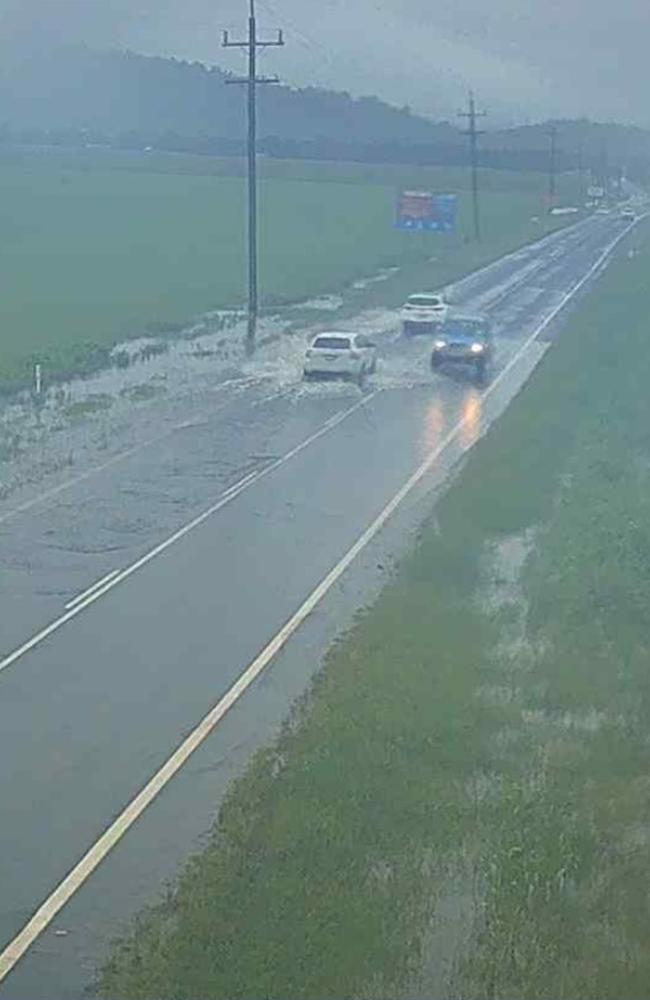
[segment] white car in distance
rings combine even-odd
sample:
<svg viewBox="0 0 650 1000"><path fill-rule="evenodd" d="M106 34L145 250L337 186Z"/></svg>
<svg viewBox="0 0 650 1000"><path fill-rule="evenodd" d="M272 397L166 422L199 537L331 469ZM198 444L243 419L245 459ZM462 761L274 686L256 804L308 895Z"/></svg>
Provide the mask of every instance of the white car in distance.
<svg viewBox="0 0 650 1000"><path fill-rule="evenodd" d="M441 293L417 293L409 296L402 310L402 326L404 335L408 336L432 332L440 326L447 318L449 310L449 305Z"/></svg>
<svg viewBox="0 0 650 1000"><path fill-rule="evenodd" d="M346 332L331 331L322 333L315 337L306 353L304 364L304 379L313 379L321 377L334 377L351 379L361 383L366 375L374 373L377 366L377 349L375 344L364 335Z"/></svg>

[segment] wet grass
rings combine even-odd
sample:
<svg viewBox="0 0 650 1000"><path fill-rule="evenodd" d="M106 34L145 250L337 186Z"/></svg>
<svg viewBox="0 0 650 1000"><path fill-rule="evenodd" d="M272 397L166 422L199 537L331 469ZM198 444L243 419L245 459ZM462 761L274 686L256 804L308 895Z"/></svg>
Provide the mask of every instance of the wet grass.
<svg viewBox="0 0 650 1000"><path fill-rule="evenodd" d="M227 797L208 848L191 860L169 899L143 916L103 971L100 991L105 997L287 998L424 996L562 998L645 998L650 980L648 867L650 863L650 649L650 349L648 342L650 235L646 228L643 250L633 261L621 255L517 400L471 456L390 586L332 651L311 692L274 745L259 753ZM469 902L469 933L458 940L443 926L453 893ZM446 968L442 990L434 970Z"/></svg>
<svg viewBox="0 0 650 1000"><path fill-rule="evenodd" d="M166 392L166 386L149 382L123 388L120 392L120 397L129 399L132 402L147 402L158 397Z"/></svg>
<svg viewBox="0 0 650 1000"><path fill-rule="evenodd" d="M109 363L108 352L118 341L150 332L171 337L195 316L213 309L240 305L245 297L244 227L245 193L239 163L159 154L122 154L94 151L4 154L0 159L0 239L5 291L0 302L0 323L4 332L0 357L0 388L28 382L34 362L41 361L47 377L87 373ZM484 173L484 245L477 249L462 242L469 223L466 171L265 162L261 193L261 278L263 302L272 307L337 290L388 265L410 268L435 255L441 259L413 277L434 286L513 245L534 237L538 230L529 217L539 213L545 178L532 174ZM463 193L460 235L420 237L396 232L392 225L396 188L414 183ZM377 292L382 301L398 295L395 285ZM355 298L353 307L371 300L370 291ZM568 192L574 182L563 177Z"/></svg>

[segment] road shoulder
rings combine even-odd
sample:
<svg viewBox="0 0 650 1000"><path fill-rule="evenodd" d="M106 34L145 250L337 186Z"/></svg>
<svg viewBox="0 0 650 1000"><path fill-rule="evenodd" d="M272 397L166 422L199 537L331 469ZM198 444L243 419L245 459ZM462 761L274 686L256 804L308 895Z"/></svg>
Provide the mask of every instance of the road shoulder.
<svg viewBox="0 0 650 1000"><path fill-rule="evenodd" d="M244 776L231 788L209 847L189 864L169 901L147 914L104 970L101 991L105 996L392 996L454 991L459 995L643 996L649 970L643 940L646 915L639 891L648 863L647 727L648 533L648 428L647 272L649 257L647 234L643 251L631 260L622 255L546 357L530 384L470 457L393 581L330 654L308 697L298 705L279 740L258 754Z"/></svg>

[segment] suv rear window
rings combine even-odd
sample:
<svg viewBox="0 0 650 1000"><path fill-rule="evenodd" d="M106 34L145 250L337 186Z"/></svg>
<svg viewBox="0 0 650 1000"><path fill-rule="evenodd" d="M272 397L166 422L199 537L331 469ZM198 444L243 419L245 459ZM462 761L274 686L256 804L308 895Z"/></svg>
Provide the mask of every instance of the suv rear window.
<svg viewBox="0 0 650 1000"><path fill-rule="evenodd" d="M407 301L409 305L428 307L434 307L442 305L441 299L439 297L417 296L411 296Z"/></svg>
<svg viewBox="0 0 650 1000"><path fill-rule="evenodd" d="M335 350L348 350L351 346L350 338L333 336L319 336L314 342L313 347L318 349Z"/></svg>

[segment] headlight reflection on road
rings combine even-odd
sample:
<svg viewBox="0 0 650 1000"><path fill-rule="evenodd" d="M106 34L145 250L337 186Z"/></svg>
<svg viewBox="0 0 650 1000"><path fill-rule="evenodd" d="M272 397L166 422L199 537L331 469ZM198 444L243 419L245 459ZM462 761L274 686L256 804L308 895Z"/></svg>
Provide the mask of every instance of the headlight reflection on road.
<svg viewBox="0 0 650 1000"><path fill-rule="evenodd" d="M465 394L460 415L456 415L455 424L458 428L458 440L464 450L470 448L479 438L481 429L482 409L482 394L476 389L470 386ZM428 455L440 445L454 424L449 423L450 414L445 412L445 406L442 400L438 398L431 401L425 412L423 431L421 441L422 457Z"/></svg>
<svg viewBox="0 0 650 1000"><path fill-rule="evenodd" d="M468 392L463 405L462 414L462 423L460 431L460 441L464 449L469 448L474 445L480 436L482 409L482 396L477 390L472 388Z"/></svg>
<svg viewBox="0 0 650 1000"><path fill-rule="evenodd" d="M422 440L422 457L426 457L432 451L442 442L446 426L444 405L441 399L437 398L432 401L425 411L425 416Z"/></svg>

